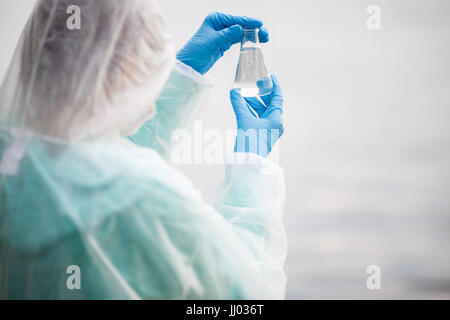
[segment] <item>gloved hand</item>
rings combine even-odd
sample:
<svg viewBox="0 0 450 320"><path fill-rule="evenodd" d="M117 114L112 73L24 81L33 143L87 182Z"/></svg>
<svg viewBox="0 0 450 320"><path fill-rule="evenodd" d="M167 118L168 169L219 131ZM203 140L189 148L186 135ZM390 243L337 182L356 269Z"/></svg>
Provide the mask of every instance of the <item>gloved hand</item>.
<svg viewBox="0 0 450 320"><path fill-rule="evenodd" d="M263 103L259 101L257 97L247 98L243 98L239 89L235 89L231 90L230 95L231 102L236 116L238 129L235 150L235 152L250 152L265 157L269 154L273 146L284 133L282 118L283 104L283 99L281 89L278 81L276 77L272 75L273 87L272 93L268 95L260 97Z"/></svg>
<svg viewBox="0 0 450 320"><path fill-rule="evenodd" d="M215 12L208 15L197 32L181 50L177 54L177 59L182 62L188 65L198 72L204 74L211 69L218 59L222 57L227 50L234 44L241 42L243 35L243 28L260 28L259 37L261 43L269 41L269 35L267 29L261 26L263 24L260 20L243 16L236 16Z"/></svg>

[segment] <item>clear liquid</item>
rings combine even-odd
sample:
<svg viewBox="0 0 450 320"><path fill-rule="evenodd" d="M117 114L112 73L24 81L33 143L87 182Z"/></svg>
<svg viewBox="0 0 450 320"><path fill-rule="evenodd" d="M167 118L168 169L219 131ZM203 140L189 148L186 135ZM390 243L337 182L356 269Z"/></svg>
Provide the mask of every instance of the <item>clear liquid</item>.
<svg viewBox="0 0 450 320"><path fill-rule="evenodd" d="M239 60L234 87L241 89L241 94L245 97L250 97L266 95L272 93L273 85L265 66L261 49L258 47L251 47L249 48L241 48Z"/></svg>
<svg viewBox="0 0 450 320"><path fill-rule="evenodd" d="M238 83L238 87L235 83L235 89L236 87L240 88L241 90L241 95L244 97L254 97L259 95L259 89L254 87L250 87L251 84L242 84L243 83L239 84ZM248 86L246 87L245 85L246 85Z"/></svg>

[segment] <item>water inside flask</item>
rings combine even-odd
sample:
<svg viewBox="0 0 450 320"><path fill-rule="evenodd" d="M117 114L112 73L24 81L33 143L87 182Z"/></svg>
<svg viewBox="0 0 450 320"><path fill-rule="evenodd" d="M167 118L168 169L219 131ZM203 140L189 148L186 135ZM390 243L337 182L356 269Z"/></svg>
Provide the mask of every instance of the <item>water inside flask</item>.
<svg viewBox="0 0 450 320"><path fill-rule="evenodd" d="M271 93L273 88L273 84L264 62L262 51L260 46L258 32L259 34L259 29L244 29L244 35L241 44L240 54L236 74L234 85L234 88L240 88L242 96L247 97L263 96Z"/></svg>

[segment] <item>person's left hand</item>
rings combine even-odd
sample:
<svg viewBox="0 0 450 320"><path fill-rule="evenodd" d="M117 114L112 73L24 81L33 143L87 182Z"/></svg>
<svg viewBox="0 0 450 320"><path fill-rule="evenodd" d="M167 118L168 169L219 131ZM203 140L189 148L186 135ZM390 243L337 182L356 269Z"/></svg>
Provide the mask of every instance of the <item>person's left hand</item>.
<svg viewBox="0 0 450 320"><path fill-rule="evenodd" d="M177 59L182 62L188 65L198 72L204 74L211 69L213 65L217 62L232 45L241 42L243 35L243 29L247 29L260 28L259 39L261 43L269 41L269 35L267 29L262 26L263 24L261 20L244 16L236 16L215 12L208 15L198 31L189 41L177 54Z"/></svg>

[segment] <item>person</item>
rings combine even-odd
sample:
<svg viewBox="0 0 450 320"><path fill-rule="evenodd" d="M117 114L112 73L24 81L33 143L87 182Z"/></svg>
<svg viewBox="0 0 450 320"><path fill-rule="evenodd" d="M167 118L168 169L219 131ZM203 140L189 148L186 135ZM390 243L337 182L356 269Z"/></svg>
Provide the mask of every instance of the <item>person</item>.
<svg viewBox="0 0 450 320"><path fill-rule="evenodd" d="M239 132L251 129L264 129L278 133L273 140L259 135L258 148L237 147L226 167L226 176L219 190L215 206L208 205L185 175L170 165L166 159L171 151L171 132L188 125L212 84L206 74L231 46L241 41L244 28L260 28L260 39L268 42L268 32L258 19L215 12L208 15L198 31L179 52L175 55L158 6L153 0L112 1L108 0L39 0L24 30L0 93L0 299L283 299L285 294L286 277L283 268L286 255L286 241L282 221L285 187L282 169L265 157L282 133L282 96L278 81L274 76L274 92L263 99L244 99L238 89L230 92ZM68 7L79 6L79 28L67 28Z"/></svg>

